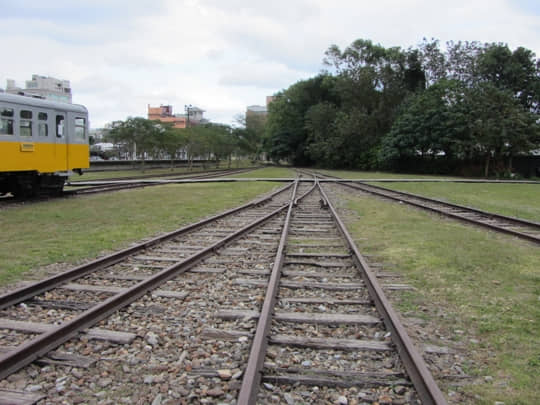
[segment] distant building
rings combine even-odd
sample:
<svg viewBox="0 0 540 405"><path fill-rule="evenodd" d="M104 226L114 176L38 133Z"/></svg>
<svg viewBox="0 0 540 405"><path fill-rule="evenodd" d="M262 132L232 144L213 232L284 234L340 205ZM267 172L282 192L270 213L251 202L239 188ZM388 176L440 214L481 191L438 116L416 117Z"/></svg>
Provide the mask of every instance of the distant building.
<svg viewBox="0 0 540 405"><path fill-rule="evenodd" d="M17 94L41 98L67 103L72 103L72 96L70 82L66 80L62 80L50 77L33 74L31 80L26 80L26 88L23 89L16 86L15 81L11 79L7 80L6 92L12 94Z"/></svg>
<svg viewBox="0 0 540 405"><path fill-rule="evenodd" d="M264 106L256 105L252 105L247 107L246 112L246 117L251 116L256 116L254 115L261 116L266 116L268 112L266 107Z"/></svg>
<svg viewBox="0 0 540 405"><path fill-rule="evenodd" d="M268 114L268 105L273 101L274 97L275 96L266 96L266 106L254 105L248 106L246 109L246 119L249 117L255 116L259 116L266 117Z"/></svg>
<svg viewBox="0 0 540 405"><path fill-rule="evenodd" d="M109 132L110 128L93 128L89 130L89 135L93 141L94 142L96 143L103 142L105 135Z"/></svg>
<svg viewBox="0 0 540 405"><path fill-rule="evenodd" d="M173 114L173 107L170 105L162 105L158 107L152 107L148 104L148 119L153 120L158 120L164 122L172 123L175 128L185 128L188 126L198 125L207 122L203 117L205 111L197 107L193 106L186 107L186 114Z"/></svg>

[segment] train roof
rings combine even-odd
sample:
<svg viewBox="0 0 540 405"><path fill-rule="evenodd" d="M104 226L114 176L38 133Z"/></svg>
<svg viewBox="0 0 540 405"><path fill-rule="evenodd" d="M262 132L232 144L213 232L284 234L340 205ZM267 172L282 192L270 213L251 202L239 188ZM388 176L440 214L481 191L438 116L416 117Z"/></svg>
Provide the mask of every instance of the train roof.
<svg viewBox="0 0 540 405"><path fill-rule="evenodd" d="M88 112L87 108L83 105L66 103L31 97L4 93L0 93L0 101L5 102L16 104L36 107L49 108L66 111L82 113L87 114Z"/></svg>

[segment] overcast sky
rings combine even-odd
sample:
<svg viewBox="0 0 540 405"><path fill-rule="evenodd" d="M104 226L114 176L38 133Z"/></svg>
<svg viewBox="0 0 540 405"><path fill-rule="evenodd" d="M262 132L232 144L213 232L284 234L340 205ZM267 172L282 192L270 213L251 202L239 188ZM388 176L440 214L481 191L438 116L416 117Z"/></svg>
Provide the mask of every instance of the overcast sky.
<svg viewBox="0 0 540 405"><path fill-rule="evenodd" d="M513 49L521 45L540 55L540 0L284 0L25 0L0 0L0 88L5 88L6 79L14 79L21 88L33 73L71 81L74 103L84 104L89 110L91 126L97 128L108 122L133 116L146 116L147 105L173 104L174 113L183 113L184 105L191 104L206 110L205 116L214 122L232 123L234 116L243 113L248 105L264 105L265 97L320 72L325 50L332 44L345 47L358 38L369 39L384 46L414 47L424 38L437 38L443 43L449 40L476 40L484 42L505 42Z"/></svg>

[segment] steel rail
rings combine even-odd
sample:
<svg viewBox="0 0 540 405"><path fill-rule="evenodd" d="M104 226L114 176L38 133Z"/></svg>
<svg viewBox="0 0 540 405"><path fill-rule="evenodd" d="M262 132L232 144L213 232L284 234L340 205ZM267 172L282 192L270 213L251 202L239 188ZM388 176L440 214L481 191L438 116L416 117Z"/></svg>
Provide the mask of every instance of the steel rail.
<svg viewBox="0 0 540 405"><path fill-rule="evenodd" d="M208 177L215 176L213 177L223 176L231 174L241 173L254 170L258 168L238 168L236 169L218 169L203 171L197 171L193 173L171 173L153 174L149 174L137 176L131 176L112 178L107 178L102 180L108 181L123 180L130 180L145 179L159 177L174 177L183 178L181 177L190 178ZM74 181L69 181L65 184L68 186L77 186L77 183L81 182L85 183L85 180L76 180ZM100 173L98 172L86 171L85 173Z"/></svg>
<svg viewBox="0 0 540 405"><path fill-rule="evenodd" d="M506 221L511 225L526 226L532 228L537 231L540 231L540 223L519 218L506 216L481 210L475 208L447 202L415 194L389 189L384 187L361 183L359 184L352 184L347 180L324 174L316 173L316 176L324 176L336 178L336 183L341 185L395 201L401 202L426 210L454 219L471 224L524 239L536 244L540 244L540 237L507 228L497 225L469 218L462 215L446 211L440 208L432 207L416 202L386 194L385 192L405 196L403 197L414 198L429 203L439 204L446 207L466 211L487 217L490 219L497 219L502 221ZM374 191L368 188L374 188Z"/></svg>
<svg viewBox="0 0 540 405"><path fill-rule="evenodd" d="M173 231L106 256L76 267L72 269L5 294L0 297L0 309L14 305L34 296L42 293L54 288L60 284L72 281L85 275L93 271L101 269L116 263L137 252L190 231L219 219L227 216L247 208L253 207L273 198L276 195L285 191L295 184L291 183L266 196L256 199L238 207L223 212L211 217L183 227Z"/></svg>
<svg viewBox="0 0 540 405"><path fill-rule="evenodd" d="M292 203L287 203L263 217L256 220L208 247L172 265L128 289L109 298L72 319L56 327L50 331L42 334L6 354L0 358L0 379L4 378L64 343L76 335L81 331L91 326L134 301L163 283L186 271L214 252L214 251L246 233L284 211ZM297 183L296 181L294 191L296 192Z"/></svg>
<svg viewBox="0 0 540 405"><path fill-rule="evenodd" d="M479 184L483 183L490 184L540 184L540 181L524 180L500 180L478 179L465 179L443 178L436 179L430 178L375 178L345 179L316 171L312 171L317 175L350 182L358 182L362 183L369 182L397 183L401 182L406 183L412 182L439 183L460 183ZM308 169L294 169L300 172L310 173ZM323 179L322 182L327 182L328 180Z"/></svg>
<svg viewBox="0 0 540 405"><path fill-rule="evenodd" d="M353 255L353 258L361 272L360 273L379 312L382 316L386 327L391 333L391 337L393 342L396 346L405 368L421 400L422 404L427 405L431 404L440 405L445 405L447 402L428 369L424 361L412 343L392 306L386 297L374 274L370 268L368 263L359 251L354 241L347 230L330 200L318 182L321 193L336 222L341 233L347 241Z"/></svg>
<svg viewBox="0 0 540 405"><path fill-rule="evenodd" d="M261 310L257 327L253 340L248 361L237 400L237 405L255 404L261 381L262 375L262 370L268 344L268 335L271 327L271 323L277 296L285 254L286 240L288 235L293 207L303 198L313 191L317 185L315 180L314 186L299 198L295 198L297 190L298 181L296 181L293 196L288 207L288 210L274 262L266 293L264 302Z"/></svg>
<svg viewBox="0 0 540 405"><path fill-rule="evenodd" d="M418 202L416 202L386 194L381 191L370 190L368 187L372 187L372 185L366 185L348 184L345 182L337 182L338 184L395 201L398 201L457 220L492 230L521 238L540 245L540 237L539 237L493 224L473 219L435 207L431 207ZM418 198L425 201L449 206L451 208L455 208L465 210L469 210L474 213L507 221L511 226L513 221L515 225L525 225L536 228L540 232L540 224L510 217L506 217L501 215L470 208L465 206L461 206L423 197L414 197L411 194L410 198ZM392 190L380 188L389 192L395 192Z"/></svg>
<svg viewBox="0 0 540 405"><path fill-rule="evenodd" d="M168 174L162 175L154 175L128 178L110 179L106 179L99 185L89 186L82 181L65 184L69 187L85 187L78 190L70 190L64 191L65 195L75 194L76 195L93 194L102 193L127 189L140 188L163 184L158 182L153 182L141 180L139 183L136 179L167 177L179 176L174 180L212 179L226 176L230 174L237 174L253 170L255 169L233 169L225 172L221 171L217 173L210 173L191 176L189 175ZM126 183L111 183L114 181L126 181Z"/></svg>
<svg viewBox="0 0 540 405"><path fill-rule="evenodd" d="M514 222L518 224L537 228L540 232L540 223L538 222L527 220L520 218L498 214L463 205L458 204L437 199L403 191L394 190L376 185L361 183L362 185L380 190L389 192L417 199L428 202L433 202L450 207L467 211L470 211L493 218Z"/></svg>

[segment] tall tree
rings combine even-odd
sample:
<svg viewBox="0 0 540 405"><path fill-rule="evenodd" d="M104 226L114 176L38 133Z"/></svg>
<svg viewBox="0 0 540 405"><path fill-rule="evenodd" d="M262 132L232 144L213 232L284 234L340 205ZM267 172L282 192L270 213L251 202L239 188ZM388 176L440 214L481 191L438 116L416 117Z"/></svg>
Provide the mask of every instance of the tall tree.
<svg viewBox="0 0 540 405"><path fill-rule="evenodd" d="M307 152L308 140L308 133L305 126L305 115L312 106L325 101L332 102L336 101L335 86L335 79L328 75L322 74L310 79L298 82L282 92L278 93L269 106L269 113L266 125L265 148L270 158L277 161L286 160L296 165L304 166L313 163Z"/></svg>
<svg viewBox="0 0 540 405"><path fill-rule="evenodd" d="M172 171L174 167L174 161L178 153L186 147L187 143L187 135L184 129L174 128L172 124L159 122L155 124L162 128L156 137L155 144L158 151L162 151L169 157Z"/></svg>
<svg viewBox="0 0 540 405"><path fill-rule="evenodd" d="M537 116L523 107L510 91L497 88L493 83L487 82L477 86L469 92L467 103L470 114L469 118L472 134L476 143L477 153L484 155L484 176L489 176L491 161L495 162L495 170L498 175L511 171L512 158L519 152L527 152L540 146L539 126L537 120Z"/></svg>
<svg viewBox="0 0 540 405"><path fill-rule="evenodd" d="M134 157L139 156L142 161L142 167L144 171L145 160L148 154L150 154L155 146L156 138L161 129L156 123L147 119L139 117L130 117L125 121L121 121L110 131L109 136L115 143L125 143L133 153Z"/></svg>
<svg viewBox="0 0 540 405"><path fill-rule="evenodd" d="M249 114L245 116L237 116L236 121L239 127L234 128L233 135L236 140L238 151L244 154L253 160L259 160L261 154L263 149L263 144L265 135L266 121L267 120L265 116L253 114Z"/></svg>
<svg viewBox="0 0 540 405"><path fill-rule="evenodd" d="M478 68L479 74L483 81L488 81L498 88L510 91L520 102L525 108L535 112L540 113L540 63L535 60L535 53L522 47L517 48L513 53L506 44L489 44L478 59Z"/></svg>
<svg viewBox="0 0 540 405"><path fill-rule="evenodd" d="M454 80L441 80L424 91L410 98L404 105L401 113L384 139L379 154L379 159L387 167L397 160L406 157L433 158L437 156L445 156L448 160L455 157L464 158L471 143L470 134L467 122L469 118L465 107L463 103L466 89L461 82Z"/></svg>

